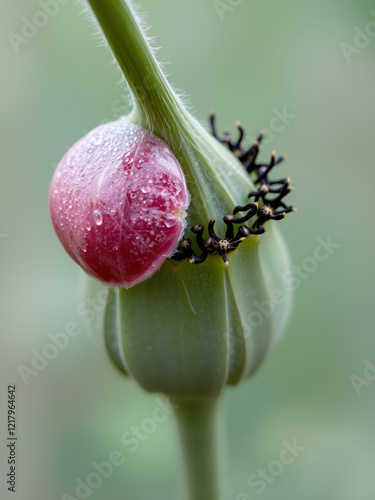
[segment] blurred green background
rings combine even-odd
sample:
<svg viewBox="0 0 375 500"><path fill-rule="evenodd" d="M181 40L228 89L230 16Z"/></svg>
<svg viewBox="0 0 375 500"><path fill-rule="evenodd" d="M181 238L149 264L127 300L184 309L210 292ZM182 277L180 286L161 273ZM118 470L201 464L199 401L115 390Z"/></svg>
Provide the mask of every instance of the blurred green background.
<svg viewBox="0 0 375 500"><path fill-rule="evenodd" d="M243 122L249 143L261 128L270 132L262 153L267 158L272 150L289 155L281 175L291 176L297 189L291 196L298 210L279 225L289 244L292 262L302 269L293 315L285 336L256 376L236 388L227 388L221 401L220 440L224 498L228 500L313 500L320 498L334 500L375 499L375 370L364 372L366 359L375 364L374 313L374 224L371 217L375 173L373 148L375 124L375 7L373 1L319 0L302 2L273 0L215 1L142 0L161 59L167 61L171 81L189 96L195 115L204 122L211 108L217 111L219 129L234 128L236 120ZM20 35L27 20L32 20L44 2L3 0L1 7L1 101L0 264L1 268L0 457L0 498L12 497L5 487L6 459L6 385L17 384L18 420L18 489L13 498L43 500L60 499L64 493L75 496L76 478L84 480L94 471L92 463L106 461L113 450L119 450L126 461L89 496L93 500L170 500L180 498L181 473L173 417L160 424L133 453L120 440L121 435L151 417L159 396L147 394L117 373L108 360L100 336L91 334L82 314L82 273L66 254L52 231L47 204L49 183L57 163L70 145L101 122L113 120L129 109L124 86L107 50L101 47L81 11L82 5L66 0L57 3L59 10L24 43L12 47L9 33ZM30 367L33 354L50 342L48 335L62 331L70 321L82 330L42 371L29 376L26 386L19 373L20 365ZM305 450L266 486L264 493L248 484L248 477L277 460L286 442L295 441ZM312 265L318 237L339 244L325 262ZM292 115L274 131L275 109ZM358 35L357 27L370 35Z"/></svg>

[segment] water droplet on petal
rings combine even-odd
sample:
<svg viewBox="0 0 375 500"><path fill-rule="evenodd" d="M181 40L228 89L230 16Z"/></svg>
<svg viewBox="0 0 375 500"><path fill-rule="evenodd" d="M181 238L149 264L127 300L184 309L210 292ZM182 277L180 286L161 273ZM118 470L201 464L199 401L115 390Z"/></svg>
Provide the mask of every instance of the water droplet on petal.
<svg viewBox="0 0 375 500"><path fill-rule="evenodd" d="M103 221L103 217L100 211L98 210L94 210L93 215L93 219L96 225L99 226L101 225Z"/></svg>

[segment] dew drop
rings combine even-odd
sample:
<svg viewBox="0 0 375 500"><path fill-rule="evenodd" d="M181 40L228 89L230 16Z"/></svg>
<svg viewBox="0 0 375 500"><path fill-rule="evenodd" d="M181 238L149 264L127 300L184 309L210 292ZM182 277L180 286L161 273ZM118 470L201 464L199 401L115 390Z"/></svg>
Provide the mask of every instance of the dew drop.
<svg viewBox="0 0 375 500"><path fill-rule="evenodd" d="M150 193L151 189L151 186L149 185L145 186L144 185L141 189L142 193Z"/></svg>
<svg viewBox="0 0 375 500"><path fill-rule="evenodd" d="M93 219L96 225L99 226L102 224L103 220L103 218L101 212L98 210L94 210L93 213Z"/></svg>
<svg viewBox="0 0 375 500"><path fill-rule="evenodd" d="M174 224L174 220L170 219L169 220L165 220L164 223L167 228L171 228Z"/></svg>
<svg viewBox="0 0 375 500"><path fill-rule="evenodd" d="M91 226L89 222L87 222L86 224L86 228L89 232L91 230Z"/></svg>

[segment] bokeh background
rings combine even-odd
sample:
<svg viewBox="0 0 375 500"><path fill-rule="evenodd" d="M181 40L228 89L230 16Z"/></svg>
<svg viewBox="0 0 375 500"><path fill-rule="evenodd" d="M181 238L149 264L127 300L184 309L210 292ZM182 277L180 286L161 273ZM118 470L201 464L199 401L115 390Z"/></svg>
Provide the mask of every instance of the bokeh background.
<svg viewBox="0 0 375 500"><path fill-rule="evenodd" d="M279 1L141 0L164 61L169 61L170 80L188 95L196 116L204 122L211 108L217 111L219 128L235 130L235 120L242 120L249 145L260 128L270 132L262 153L267 158L272 150L289 155L281 173L292 177L297 190L291 196L298 210L279 225L289 244L292 263L301 269L300 283L296 291L294 311L286 334L254 379L226 390L221 401L220 440L224 497L228 500L313 500L317 498L374 500L375 490L375 370L366 368L366 361L375 364L374 310L374 224L373 219L375 100L375 7L372 0L339 0ZM94 470L91 462L107 460L111 452L119 449L126 461L88 497L92 499L169 500L180 498L181 473L173 417L158 425L133 454L119 441L122 434L151 416L160 396L147 394L116 372L107 358L100 335L91 334L82 312L82 273L61 248L50 224L47 201L49 184L55 167L67 148L90 129L129 110L126 90L107 50L100 47L78 5L68 0L57 2L58 12L26 42L14 49L8 33L21 34L22 28L42 7L36 0L2 0L1 6L0 261L1 272L0 425L0 498L44 500L75 497L76 478L86 479ZM16 495L6 491L6 385L17 384L18 484ZM32 357L72 321L82 331L41 370L30 375L25 385L19 373L20 365L30 368ZM305 450L260 492L248 485L248 477L277 460L285 445L294 441ZM338 244L326 260L315 266L312 261L318 238ZM274 130L274 115L285 110L290 116Z"/></svg>

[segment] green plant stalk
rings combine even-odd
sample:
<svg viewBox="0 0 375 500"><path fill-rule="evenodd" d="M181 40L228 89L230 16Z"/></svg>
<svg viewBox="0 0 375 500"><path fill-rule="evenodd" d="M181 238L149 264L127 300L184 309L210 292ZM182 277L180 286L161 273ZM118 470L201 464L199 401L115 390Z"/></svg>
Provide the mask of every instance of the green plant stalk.
<svg viewBox="0 0 375 500"><path fill-rule="evenodd" d="M199 148L205 144L199 136L204 135L207 142L215 143L202 127L186 111L166 79L144 35L130 6L122 0L88 0L98 20L133 95L134 107L129 120L151 130L165 140L171 148L181 158L187 178L194 179L194 183L189 186L193 201L204 200L205 194L201 192L199 186L206 185L200 183L190 166L191 162L201 161L202 173L210 168L209 161L205 160L206 152ZM216 457L216 402L207 398L185 401L172 401L178 407L176 414L185 466L189 496L189 500L219 500ZM210 206L207 210L199 202L193 213L206 211L206 219L210 218ZM245 190L252 187L247 176L243 176L240 170ZM197 158L192 157L192 144L196 141ZM223 195L228 188L227 183L223 178ZM228 206L233 207L233 201L228 198Z"/></svg>
<svg viewBox="0 0 375 500"><path fill-rule="evenodd" d="M179 104L156 59L142 31L131 7L122 0L88 0L98 20L131 91L134 99L134 107L133 114L138 117L139 124L151 129L158 135L164 135L162 130L158 130L162 121L169 124L178 121L178 113L183 113L183 108Z"/></svg>
<svg viewBox="0 0 375 500"><path fill-rule="evenodd" d="M200 400L195 401L172 401L176 408L175 412L179 428L180 438L184 455L185 468L189 498L191 500L219 500L217 472L216 427L216 401Z"/></svg>

